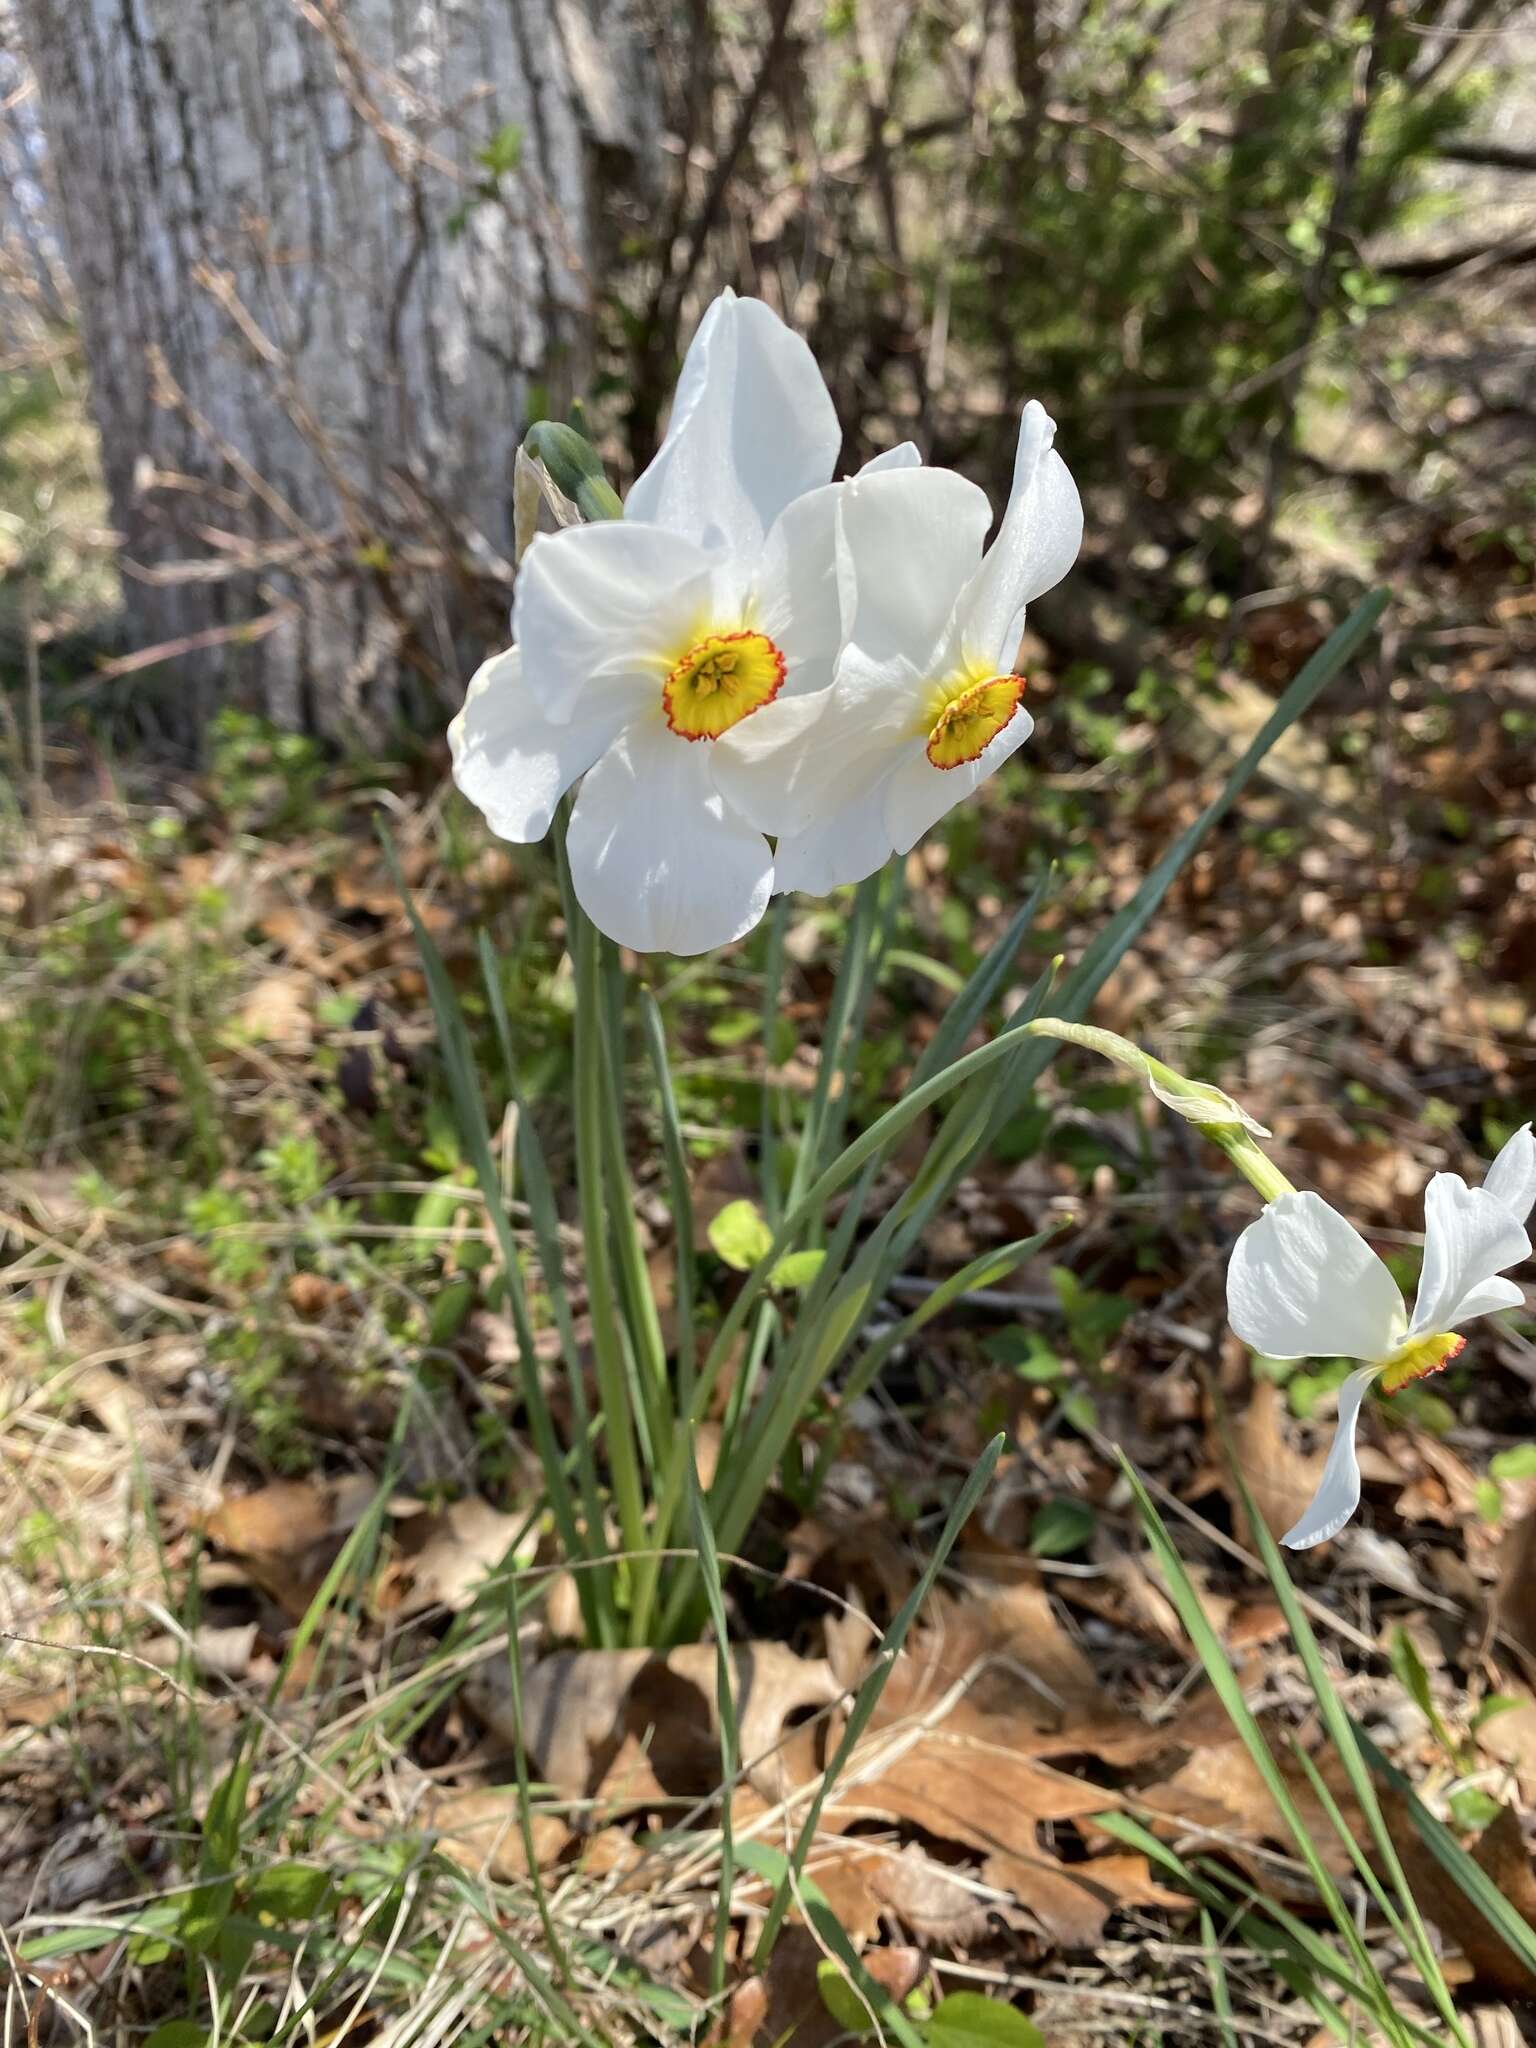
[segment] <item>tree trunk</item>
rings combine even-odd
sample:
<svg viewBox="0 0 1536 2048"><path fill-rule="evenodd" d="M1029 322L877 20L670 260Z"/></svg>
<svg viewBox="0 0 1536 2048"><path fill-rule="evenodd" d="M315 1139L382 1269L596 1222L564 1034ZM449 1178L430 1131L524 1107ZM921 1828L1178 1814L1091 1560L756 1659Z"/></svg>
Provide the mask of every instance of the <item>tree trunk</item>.
<svg viewBox="0 0 1536 2048"><path fill-rule="evenodd" d="M349 738L376 737L399 712L408 678L424 679L454 704L463 659L505 629L513 456L532 395L559 409L588 375L594 303L607 251L593 176L601 164L608 219L616 190L643 196L656 165L659 136L650 72L628 0L21 0L82 321L136 647L165 648L194 720L231 696L257 702L282 723Z"/></svg>

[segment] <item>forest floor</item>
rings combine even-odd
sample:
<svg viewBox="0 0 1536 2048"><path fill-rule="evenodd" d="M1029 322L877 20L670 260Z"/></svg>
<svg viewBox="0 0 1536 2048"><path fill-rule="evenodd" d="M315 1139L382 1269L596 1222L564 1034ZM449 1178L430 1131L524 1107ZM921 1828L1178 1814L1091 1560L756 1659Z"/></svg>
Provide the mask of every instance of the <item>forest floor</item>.
<svg viewBox="0 0 1536 2048"><path fill-rule="evenodd" d="M0 1899L11 2023L40 2040L160 2027L156 2048L198 2048L204 1982L236 1985L234 2037L434 2040L519 2024L533 1983L557 2038L687 2031L705 2010L720 1847L714 1650L684 1647L617 1681L568 1659L576 1602L545 1530L523 1512L538 1490L491 1234L448 1107L420 961L374 833L382 806L429 927L467 990L481 926L503 954L521 1079L560 1187L569 1185L570 976L547 855L494 844L445 781L445 748L354 765L227 713L196 776L111 757L65 691L23 763L0 857L0 1244L0 1427L6 1536L0 1578ZM1008 1433L999 1473L881 1710L893 1741L858 1810L832 1811L807 1872L879 1983L916 2015L939 1986L1015 1996L1049 2042L1319 2042L1332 2036L1237 1920L1212 1931L1156 1861L1099 1823L1134 1813L1182 1857L1204 1852L1307 1917L1316 1895L1274 1801L1208 1686L1133 1509L1117 1450L1147 1478L1253 1705L1331 1780L1315 1699L1238 1497L1225 1437L1270 1529L1284 1528L1316 1483L1343 1361L1257 1362L1225 1331L1223 1268L1253 1200L1179 1122L1077 1054L1062 1058L893 1293L892 1317L979 1253L1050 1227L1049 1249L932 1323L862 1403L820 1501L777 1500L728 1587L766 1769L732 1802L741 1852L720 2033L734 2044L822 2044L865 2023L828 1985L816 1898L803 1899L765 1975L749 1961L769 1849L962 1477L997 1427ZM1372 551L1396 598L1383 638L1282 745L1107 987L1093 1016L1229 1090L1275 1131L1282 1170L1344 1207L1411 1285L1429 1173L1478 1168L1536 1107L1536 597L1511 555L1413 535L1412 578L1396 579L1389 518ZM1351 1713L1534 1925L1536 1790L1536 1297L1529 1312L1485 1319L1450 1372L1367 1411L1364 1512L1339 1539L1293 1565ZM905 903L859 1063L855 1126L897 1095L957 984L1051 859L1057 873L1014 980L1079 951L1183 827L1341 609L1281 592L1229 625L1194 604L1129 694L1098 669L1029 662L1036 744L907 862ZM846 906L796 902L787 928L788 998L764 1035L762 935L706 962L633 964L660 1000L676 1059L699 1229L744 1192L765 1074L791 1093L811 1088ZM1410 1871L1479 2044L1518 2042L1536 1979L1422 1851ZM537 1800L525 1831L507 1731L505 1571L546 1577L543 1629L523 1645ZM665 1311L672 1267L657 1137L638 1084L631 1143L656 1294ZM1372 1960L1436 2038L1392 1938L1375 1927ZM1299 1761L1291 1788L1331 1840ZM581 1311L580 1241L571 1231L568 1282ZM1363 1903L1343 1848L1326 1860Z"/></svg>

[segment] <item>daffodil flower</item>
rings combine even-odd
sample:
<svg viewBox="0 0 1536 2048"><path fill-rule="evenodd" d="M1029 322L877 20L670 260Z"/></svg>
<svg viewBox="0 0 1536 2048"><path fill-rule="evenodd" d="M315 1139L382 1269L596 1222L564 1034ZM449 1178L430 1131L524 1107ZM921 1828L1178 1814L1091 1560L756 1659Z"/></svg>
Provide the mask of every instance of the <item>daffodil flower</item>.
<svg viewBox="0 0 1536 2048"><path fill-rule="evenodd" d="M1256 1351L1280 1359L1341 1355L1365 1362L1340 1388L1336 1434L1314 1500L1282 1541L1298 1550L1334 1537L1355 1512L1362 1491L1354 1441L1362 1400L1374 1380L1390 1393L1447 1365L1465 1346L1458 1328L1478 1316L1523 1303L1523 1289L1499 1275L1532 1255L1524 1223L1536 1199L1536 1140L1527 1124L1504 1146L1478 1189L1453 1172L1434 1175L1425 1192L1424 1261L1412 1317L1388 1268L1347 1220L1315 1193L1289 1193L1272 1202L1238 1239L1228 1271L1228 1317L1238 1336Z"/></svg>
<svg viewBox="0 0 1536 2048"><path fill-rule="evenodd" d="M632 489L622 518L534 538L518 573L513 616L515 646L482 666L450 731L456 781L501 838L526 844L546 834L561 796L580 781L566 839L573 885L582 907L603 932L634 949L697 953L745 934L760 918L773 888L774 859L759 827L733 806L721 769L747 733L764 724L770 749L793 742L804 722L796 702L829 687L843 639L831 478L841 436L832 404L809 349L766 305L728 292L711 306L686 355L664 444ZM884 459L887 468L916 462L905 448Z"/></svg>
<svg viewBox="0 0 1536 2048"><path fill-rule="evenodd" d="M1064 462L1053 450L1054 422L1032 401L1023 413L1010 500L995 541L982 553L992 511L984 492L950 471L913 467L860 475L843 486L837 513L839 568L851 630L831 691L801 712L804 736L791 753L773 753L768 728L751 731L720 769L720 784L740 812L778 836L777 887L818 893L875 873L893 853L903 853L1026 741L1034 724L1024 704L1025 680L1012 671L1028 603L1062 579L1077 556L1083 528L1079 496Z"/></svg>

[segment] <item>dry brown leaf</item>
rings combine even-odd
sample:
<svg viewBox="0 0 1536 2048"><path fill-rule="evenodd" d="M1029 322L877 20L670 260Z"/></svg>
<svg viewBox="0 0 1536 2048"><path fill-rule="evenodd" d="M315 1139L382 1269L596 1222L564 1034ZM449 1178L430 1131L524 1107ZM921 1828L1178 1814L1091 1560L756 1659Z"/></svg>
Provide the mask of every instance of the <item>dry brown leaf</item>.
<svg viewBox="0 0 1536 2048"><path fill-rule="evenodd" d="M152 1458L168 1456L174 1440L150 1398L133 1382L102 1364L78 1367L67 1382L72 1397L91 1410L110 1435Z"/></svg>
<svg viewBox="0 0 1536 2048"><path fill-rule="evenodd" d="M1017 1896L1056 1946L1068 1950L1096 1949L1102 1941L1106 1924L1112 1913L1152 1905L1189 1911L1189 1898L1162 1887L1153 1878L1145 1855L1116 1851L1073 1863L1066 1863L1040 1849L1032 1854L1000 1853L988 1857L982 1869L986 1882Z"/></svg>
<svg viewBox="0 0 1536 2048"><path fill-rule="evenodd" d="M303 1614L330 1563L377 1493L374 1480L359 1473L328 1481L281 1481L246 1496L227 1496L204 1522L210 1539L241 1558L250 1577L293 1619Z"/></svg>
<svg viewBox="0 0 1536 2048"><path fill-rule="evenodd" d="M805 1928L786 1927L775 1947L765 1976L747 1979L731 1997L726 2030L728 2048L779 2048L790 2041L794 2048L826 2048L845 2031L821 2000L818 1973L825 1956L820 1946ZM927 1964L919 1949L903 1947L883 1947L871 1950L861 1959L865 1968L896 2002L905 1998L920 1983Z"/></svg>
<svg viewBox="0 0 1536 2048"><path fill-rule="evenodd" d="M986 1882L1011 1893L1055 1941L1071 1947L1095 1946L1108 1914L1123 1904L1166 1902L1142 1856L1116 1853L1069 1865L1040 1844L1040 1823L1085 1819L1122 1802L1112 1787L1052 1766L1050 1756L1091 1755L1111 1764L1140 1761L1207 1733L1205 1709L1196 1707L1177 1732L1148 1726L1119 1712L1102 1692L1088 1664L1059 1624L1043 1587L1023 1578L983 1599L938 1605L933 1621L895 1666L867 1734L831 1794L824 1817L829 1829L880 1818L918 1826L931 1836L982 1852Z"/></svg>
<svg viewBox="0 0 1536 2048"><path fill-rule="evenodd" d="M292 1274L287 1285L287 1297L296 1314L305 1320L316 1320L350 1296L351 1290L344 1284L313 1272L303 1271Z"/></svg>
<svg viewBox="0 0 1536 2048"><path fill-rule="evenodd" d="M973 1866L953 1866L939 1861L917 1842L900 1846L894 1836L828 1836L821 1836L806 1864L806 1876L820 1888L840 1926L859 1947L876 1936L885 1920L893 1919L913 1935L947 1944L975 1939L997 1918L1023 1924L1023 1916L980 1893ZM741 1883L738 1896L744 1904L766 1905L772 1885L754 1880ZM738 1824L761 1813L761 1802L739 1800L732 1805Z"/></svg>
<svg viewBox="0 0 1536 2048"><path fill-rule="evenodd" d="M720 1786L720 1760L716 1702L716 1650L708 1644L682 1646L669 1652L601 1650L556 1653L532 1666L523 1677L525 1747L539 1777L565 1797L596 1799L610 1812L673 1797L705 1797ZM807 1707L828 1705L842 1691L825 1661L801 1659L781 1643L733 1644L731 1658L741 1753L750 1783L770 1802L805 1775L804 1745L795 1745L795 1765L786 1766L781 1751L789 1718ZM509 1744L519 1739L505 1658L486 1659L466 1680L465 1699L480 1718Z"/></svg>
<svg viewBox="0 0 1536 2048"><path fill-rule="evenodd" d="M1524 2048L1525 2036L1512 2010L1506 2005L1480 2007L1470 2012L1473 2048Z"/></svg>
<svg viewBox="0 0 1536 2048"><path fill-rule="evenodd" d="M916 1843L909 1843L898 1852L876 1846L870 1849L863 1874L867 1891L878 1907L892 1914L910 1933L948 1946L972 1940L984 1933L997 1910L995 1904L978 1896L974 1887L963 1882L959 1873L935 1859ZM857 1837L846 1846L856 1850L866 1839Z"/></svg>
<svg viewBox="0 0 1536 2048"><path fill-rule="evenodd" d="M527 1531L527 1517L502 1513L478 1496L467 1496L439 1512L411 1517L399 1527L403 1556L382 1574L377 1596L380 1606L406 1618L439 1606L458 1613L469 1607L487 1576L502 1564L516 1536Z"/></svg>
<svg viewBox="0 0 1536 2048"><path fill-rule="evenodd" d="M1324 1467L1326 1451L1303 1455L1290 1440L1285 1429L1286 1405L1282 1390L1271 1381L1257 1380L1233 1429L1234 1450L1242 1476L1271 1535L1277 1538L1295 1523L1312 1498ZM1251 1541L1243 1505L1218 1444L1212 1446L1222 1473L1222 1486L1233 1502L1239 1541Z"/></svg>
<svg viewBox="0 0 1536 2048"><path fill-rule="evenodd" d="M329 1481L296 1480L275 1482L249 1495L227 1495L205 1521L207 1534L222 1547L243 1556L292 1557L352 1530L375 1495L375 1482L366 1475L356 1474Z"/></svg>
<svg viewBox="0 0 1536 2048"><path fill-rule="evenodd" d="M1426 1523L1463 1529L1469 1554L1486 1568L1489 1555L1499 1546L1500 1533L1484 1522L1477 1505L1478 1474L1455 1450L1421 1429L1411 1433L1405 1448L1399 1432L1392 1477L1400 1477L1407 1462L1418 1465L1417 1475L1400 1492L1394 1507L1399 1518L1406 1523ZM1506 1514L1513 1508L1517 1519L1523 1485L1518 1481L1506 1496Z"/></svg>
<svg viewBox="0 0 1536 2048"><path fill-rule="evenodd" d="M337 907L344 911L360 911L385 919L392 919L400 915L402 906L399 891L380 862L355 856L350 866L337 870L331 880Z"/></svg>
<svg viewBox="0 0 1536 2048"><path fill-rule="evenodd" d="M288 1051L308 1050L314 1034L310 1005L313 983L307 974L293 970L282 970L266 975L253 987L241 1008L238 1021L243 1031L258 1043L280 1045Z"/></svg>
<svg viewBox="0 0 1536 2048"><path fill-rule="evenodd" d="M1529 1675L1536 1675L1536 1511L1517 1520L1504 1536L1498 1551L1498 1577L1492 1603L1492 1617L1495 1625L1520 1655Z"/></svg>
<svg viewBox="0 0 1536 2048"><path fill-rule="evenodd" d="M1483 1753L1513 1772L1524 1800L1529 1804L1536 1795L1536 1698L1509 1685L1499 1688L1518 1700L1518 1705L1495 1715L1478 1728L1475 1741Z"/></svg>
<svg viewBox="0 0 1536 2048"><path fill-rule="evenodd" d="M1387 1794L1382 1805L1395 1838L1413 1896L1446 1939L1462 1952L1478 1979L1506 1995L1526 2000L1536 1995L1536 1974L1500 1940L1486 1919L1425 1846L1399 1795ZM1487 1827L1470 1852L1503 1896L1528 1923L1536 1927L1536 1878L1517 1812L1506 1806Z"/></svg>
<svg viewBox="0 0 1536 2048"><path fill-rule="evenodd" d="M73 1687L62 1686L54 1688L22 1691L0 1698L0 1721L9 1726L44 1728L67 1713L75 1702L76 1695Z"/></svg>
<svg viewBox="0 0 1536 2048"><path fill-rule="evenodd" d="M1186 1762L1167 1779L1137 1791L1136 1804L1154 1815L1156 1831L1179 1841L1183 1848L1208 1847L1227 1850L1253 1865L1244 1853L1252 1846L1269 1841L1287 1853L1295 1846L1288 1826L1244 1744L1228 1730L1227 1739L1212 1741L1193 1749ZM1281 1756L1278 1764L1325 1866L1339 1876L1348 1876L1354 1865L1303 1771ZM1365 1822L1357 1816L1336 1753L1323 1749L1313 1760L1346 1816L1358 1819L1357 1838L1363 1838ZM1266 1882L1277 1882L1271 1865L1266 1870Z"/></svg>
<svg viewBox="0 0 1536 2048"><path fill-rule="evenodd" d="M423 1817L438 1838L438 1848L462 1867L500 1881L511 1881L529 1875L526 1847L518 1820L519 1789L515 1785L476 1788L444 1795L429 1804ZM563 1818L547 1813L532 1813L529 1828L538 1869L549 1868L573 1838L573 1831Z"/></svg>
<svg viewBox="0 0 1536 2048"><path fill-rule="evenodd" d="M203 1625L192 1632L190 1639L167 1634L151 1638L142 1644L139 1654L147 1661L167 1670L174 1670L189 1647L195 1668L233 1679L245 1677L250 1670L260 1627L255 1621L230 1627Z"/></svg>
<svg viewBox="0 0 1536 2048"><path fill-rule="evenodd" d="M656 1854L637 1841L632 1833L618 1826L605 1826L581 1840L576 1856L576 1865L584 1875L595 1879L615 1877L618 1890L642 1890L654 1881Z"/></svg>
<svg viewBox="0 0 1536 2048"><path fill-rule="evenodd" d="M911 1553L896 1534L884 1509L874 1514L844 1513L828 1508L799 1522L786 1538L785 1581L811 1585L842 1598L854 1598L867 1611L896 1611L910 1590L915 1575Z"/></svg>

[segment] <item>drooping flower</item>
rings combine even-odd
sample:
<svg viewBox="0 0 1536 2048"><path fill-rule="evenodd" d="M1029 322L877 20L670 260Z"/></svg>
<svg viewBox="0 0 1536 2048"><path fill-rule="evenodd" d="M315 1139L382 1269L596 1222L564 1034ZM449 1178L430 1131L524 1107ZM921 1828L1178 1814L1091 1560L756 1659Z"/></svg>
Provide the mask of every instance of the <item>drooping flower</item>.
<svg viewBox="0 0 1536 2048"><path fill-rule="evenodd" d="M836 560L834 467L840 436L832 403L808 347L762 303L727 293L710 307L686 355L664 444L631 490L624 518L535 538L518 573L513 619L515 645L482 666L450 731L456 781L501 838L526 843L545 835L562 794L581 781L566 839L573 884L584 910L606 934L636 949L696 953L743 935L761 916L773 888L773 857L759 827L732 807L720 768L748 731L767 720L776 746L792 740L804 722L803 699L829 687L844 634ZM915 461L914 451L898 450L886 465Z"/></svg>
<svg viewBox="0 0 1536 2048"><path fill-rule="evenodd" d="M1523 1303L1523 1290L1500 1275L1532 1255L1525 1224L1536 1198L1536 1140L1527 1124L1504 1146L1478 1189L1454 1173L1437 1173L1426 1187L1424 1259L1412 1316L1389 1269L1347 1220L1315 1193L1290 1193L1273 1202L1239 1237L1228 1271L1228 1317L1239 1338L1260 1353L1280 1359L1338 1355L1365 1361L1340 1387L1336 1433L1317 1492L1303 1515L1282 1539L1291 1548L1304 1549L1334 1536L1353 1515L1362 1493L1354 1439L1365 1391L1378 1379L1388 1394L1447 1365L1465 1347L1460 1327L1477 1316Z"/></svg>
<svg viewBox="0 0 1536 2048"><path fill-rule="evenodd" d="M850 633L831 689L814 708L814 722L791 760L771 754L769 729L748 732L720 772L721 784L740 811L779 837L776 887L817 893L872 875L894 853L903 853L1026 741L1034 724L1024 704L1025 680L1012 671L1028 603L1062 579L1076 558L1083 530L1079 496L1065 464L1053 448L1054 423L1036 401L1023 413L1010 500L995 541L982 553L992 513L984 492L952 472L916 467L860 476L845 484L838 508L839 566Z"/></svg>

